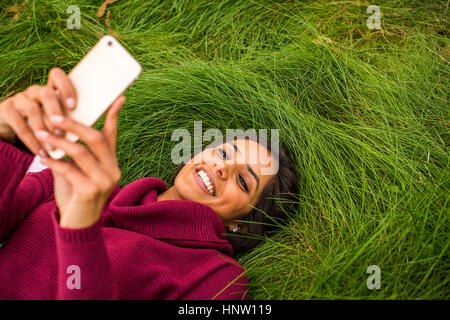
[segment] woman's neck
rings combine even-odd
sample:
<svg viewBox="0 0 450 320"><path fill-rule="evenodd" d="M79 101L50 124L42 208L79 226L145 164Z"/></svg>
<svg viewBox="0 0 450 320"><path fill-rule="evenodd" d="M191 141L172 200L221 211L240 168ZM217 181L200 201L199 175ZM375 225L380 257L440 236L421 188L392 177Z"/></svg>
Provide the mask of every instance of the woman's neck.
<svg viewBox="0 0 450 320"><path fill-rule="evenodd" d="M157 201L172 200L180 200L180 199L174 187L171 187L162 193L157 196Z"/></svg>

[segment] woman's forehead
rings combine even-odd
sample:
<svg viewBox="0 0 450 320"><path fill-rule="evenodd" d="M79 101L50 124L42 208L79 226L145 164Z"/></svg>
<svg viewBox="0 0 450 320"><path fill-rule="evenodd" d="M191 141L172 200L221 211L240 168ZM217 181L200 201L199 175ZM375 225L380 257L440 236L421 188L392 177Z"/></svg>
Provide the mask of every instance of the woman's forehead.
<svg viewBox="0 0 450 320"><path fill-rule="evenodd" d="M260 150L262 151L260 152L270 153L265 145L256 141L248 139L237 139L233 141L229 141L228 143L233 144L237 147L239 151L243 152L247 151L252 152L256 152Z"/></svg>

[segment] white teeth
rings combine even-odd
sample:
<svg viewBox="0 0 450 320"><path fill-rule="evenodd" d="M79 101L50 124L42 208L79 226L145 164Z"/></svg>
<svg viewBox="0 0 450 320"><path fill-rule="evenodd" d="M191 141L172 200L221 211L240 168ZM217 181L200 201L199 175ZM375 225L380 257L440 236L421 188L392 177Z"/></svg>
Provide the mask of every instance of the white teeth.
<svg viewBox="0 0 450 320"><path fill-rule="evenodd" d="M211 183L207 174L202 170L200 170L197 172L200 177L205 185L207 189L211 195L214 195L214 189Z"/></svg>

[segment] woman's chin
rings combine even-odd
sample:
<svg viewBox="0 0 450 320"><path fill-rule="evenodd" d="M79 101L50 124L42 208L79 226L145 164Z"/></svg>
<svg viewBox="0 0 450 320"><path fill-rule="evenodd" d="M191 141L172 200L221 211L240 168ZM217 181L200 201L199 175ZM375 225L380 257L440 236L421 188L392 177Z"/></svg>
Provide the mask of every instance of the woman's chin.
<svg viewBox="0 0 450 320"><path fill-rule="evenodd" d="M204 201L204 197L201 190L200 190L191 184L195 183L196 182L193 182L189 183L175 183L174 186L175 187L177 192L182 200L188 200L197 202L201 202Z"/></svg>

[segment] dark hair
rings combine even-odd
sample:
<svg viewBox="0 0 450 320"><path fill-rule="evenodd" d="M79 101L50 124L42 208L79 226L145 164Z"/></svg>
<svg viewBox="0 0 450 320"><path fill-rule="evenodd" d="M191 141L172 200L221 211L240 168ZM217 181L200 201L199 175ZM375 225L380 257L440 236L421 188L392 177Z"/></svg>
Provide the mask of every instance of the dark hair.
<svg viewBox="0 0 450 320"><path fill-rule="evenodd" d="M288 157L286 149L280 147L277 156L276 150L272 150L271 142L261 137L254 135L242 135L236 134L223 140L213 144L209 145L208 148L214 147L230 140L247 139L253 140L264 146L273 155L279 158L278 171L274 178L264 187L261 193L259 202L254 206L255 208L245 217L237 220L244 223L239 232L235 234L227 234L228 240L232 246L234 254L242 253L254 247L260 243L265 235L269 236L286 218L285 211L295 210L297 202L295 196L299 191L298 176L294 166ZM171 178L171 185L173 185L178 174L184 166L183 163L174 173ZM285 202L286 206L280 206L279 200Z"/></svg>

